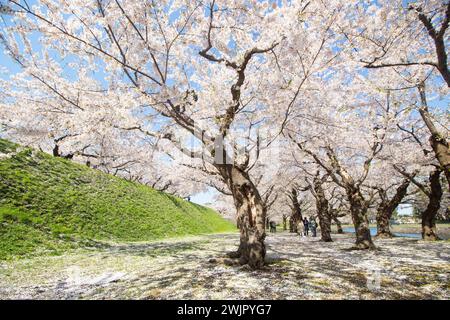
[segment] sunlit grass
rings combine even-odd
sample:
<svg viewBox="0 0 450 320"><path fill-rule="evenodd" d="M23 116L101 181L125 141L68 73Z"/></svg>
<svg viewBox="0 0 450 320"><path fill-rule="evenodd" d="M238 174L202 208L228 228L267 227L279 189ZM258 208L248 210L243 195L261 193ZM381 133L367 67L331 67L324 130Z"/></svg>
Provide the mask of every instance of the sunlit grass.
<svg viewBox="0 0 450 320"><path fill-rule="evenodd" d="M57 254L70 248L86 244L93 245L88 240L134 241L145 241L178 236L233 231L236 227L221 217L213 210L158 191L146 186L109 175L69 161L27 148L19 149L13 144L0 138L0 153L9 153L16 150L17 154L0 160L0 259L4 259L43 252Z"/></svg>

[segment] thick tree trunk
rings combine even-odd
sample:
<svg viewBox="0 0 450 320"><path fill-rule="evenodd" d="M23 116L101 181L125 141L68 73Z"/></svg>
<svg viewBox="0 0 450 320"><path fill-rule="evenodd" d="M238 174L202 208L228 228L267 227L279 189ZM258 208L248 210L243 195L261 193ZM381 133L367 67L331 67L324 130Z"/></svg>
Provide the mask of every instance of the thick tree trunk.
<svg viewBox="0 0 450 320"><path fill-rule="evenodd" d="M391 216L392 216L392 212L388 212L390 211L383 209L385 208L379 208L377 212L377 218L376 216L377 226L377 233L376 237L385 238L389 238L393 237L393 235L390 230L390 225L389 221Z"/></svg>
<svg viewBox="0 0 450 320"><path fill-rule="evenodd" d="M393 213L398 206L406 195L408 187L410 183L410 179L405 179L397 189L393 197L389 200L385 189L380 188L378 191L381 199L381 203L378 207L376 221L377 219L377 237L391 238L393 235L390 230L390 224L389 222L391 218Z"/></svg>
<svg viewBox="0 0 450 320"><path fill-rule="evenodd" d="M436 156L436 157L441 165L443 170L446 177L446 179L450 190L450 151L449 146L447 142L444 137L433 135L430 138L430 143Z"/></svg>
<svg viewBox="0 0 450 320"><path fill-rule="evenodd" d="M298 227L298 223L295 218L294 215L292 215L290 221L291 225L290 226L291 230L289 231L292 233L297 233L299 232Z"/></svg>
<svg viewBox="0 0 450 320"><path fill-rule="evenodd" d="M283 230L286 231L287 229L287 217L283 215L282 220L283 218Z"/></svg>
<svg viewBox="0 0 450 320"><path fill-rule="evenodd" d="M319 220L320 229L321 233L321 240L327 242L332 242L331 233L331 218L329 210L329 204L327 199L326 199L324 191L322 185L322 181L317 176L314 180L314 191L316 199L316 207Z"/></svg>
<svg viewBox="0 0 450 320"><path fill-rule="evenodd" d="M437 169L431 173L430 178L430 185L429 202L426 209L422 214L422 238L425 240L432 241L439 240L436 231L436 223L435 225L436 216L440 207L440 203L443 193L441 185L439 180L441 171L440 169Z"/></svg>
<svg viewBox="0 0 450 320"><path fill-rule="evenodd" d="M232 256L239 259L240 264L248 264L251 268L255 269L263 267L265 259L266 250L264 240L266 235L265 232L266 212L265 212L262 200L257 189L249 177L248 173L235 166L227 164L216 165L222 175L226 181L232 192L237 212L240 230L240 244L238 250Z"/></svg>
<svg viewBox="0 0 450 320"><path fill-rule="evenodd" d="M332 241L331 234L331 220L329 215L328 212L321 212L323 213L318 213L320 229L321 233L321 240L325 242L330 242Z"/></svg>
<svg viewBox="0 0 450 320"><path fill-rule="evenodd" d="M60 157L59 146L60 145L56 144L55 145L52 151L53 152L53 156L56 157Z"/></svg>
<svg viewBox="0 0 450 320"><path fill-rule="evenodd" d="M348 198L350 205L350 209L355 230L356 238L355 248L360 249L375 249L372 239L370 232L369 223L367 215L367 207L363 198L359 191L353 188L349 188L347 191Z"/></svg>
<svg viewBox="0 0 450 320"><path fill-rule="evenodd" d="M443 169L450 189L450 147L448 142L445 137L436 127L429 112L428 107L425 89L425 83L423 83L418 87L420 95L422 104L423 105L419 108L419 112L428 129L431 134L429 141L437 159L441 166L442 171Z"/></svg>
<svg viewBox="0 0 450 320"><path fill-rule="evenodd" d="M298 229L298 223L303 220L300 203L298 201L298 196L296 188L292 188L290 198L292 202L292 212L290 221L291 223L292 232L297 233L302 231Z"/></svg>

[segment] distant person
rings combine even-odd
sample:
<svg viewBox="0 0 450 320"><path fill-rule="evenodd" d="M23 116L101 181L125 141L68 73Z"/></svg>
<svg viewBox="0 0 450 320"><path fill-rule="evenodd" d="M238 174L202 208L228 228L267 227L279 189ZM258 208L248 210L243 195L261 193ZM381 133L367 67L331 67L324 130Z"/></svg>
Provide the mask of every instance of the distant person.
<svg viewBox="0 0 450 320"><path fill-rule="evenodd" d="M270 232L272 233L276 233L276 223L274 221L270 221L269 223L270 227Z"/></svg>
<svg viewBox="0 0 450 320"><path fill-rule="evenodd" d="M309 219L311 220L310 223L310 228L312 233L312 237L316 237L317 231L317 224L315 220L313 219Z"/></svg>
<svg viewBox="0 0 450 320"><path fill-rule="evenodd" d="M305 217L303 221L303 225L304 235L307 236L309 235L309 222L307 218Z"/></svg>
<svg viewBox="0 0 450 320"><path fill-rule="evenodd" d="M189 196L188 195L187 199L190 203L191 200L191 197Z"/></svg>

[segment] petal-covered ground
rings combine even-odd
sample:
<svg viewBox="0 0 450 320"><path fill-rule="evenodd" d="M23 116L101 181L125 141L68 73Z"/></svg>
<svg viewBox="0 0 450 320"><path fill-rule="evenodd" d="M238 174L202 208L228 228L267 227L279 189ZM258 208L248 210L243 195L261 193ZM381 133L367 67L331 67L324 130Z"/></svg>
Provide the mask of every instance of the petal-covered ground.
<svg viewBox="0 0 450 320"><path fill-rule="evenodd" d="M236 248L238 241L238 234L208 235L148 243L115 244L89 250L74 251L61 256L41 257L0 263L0 299L207 299L450 299L450 242L444 241L431 243L405 238L398 238L386 240L376 240L379 251L357 251L349 250L354 240L350 234L333 235L335 241L331 243L320 242L318 238L301 238L296 235L284 232L267 235L268 251L267 255L268 265L264 270L253 271L241 266L229 265L227 260L215 259Z"/></svg>

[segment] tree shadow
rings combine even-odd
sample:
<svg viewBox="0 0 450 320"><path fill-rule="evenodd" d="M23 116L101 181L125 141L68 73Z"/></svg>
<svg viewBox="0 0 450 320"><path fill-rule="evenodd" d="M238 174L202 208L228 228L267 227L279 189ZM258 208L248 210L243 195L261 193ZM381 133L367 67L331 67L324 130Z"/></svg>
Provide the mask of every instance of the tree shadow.
<svg viewBox="0 0 450 320"><path fill-rule="evenodd" d="M210 299L214 298L231 299L253 298L258 299L312 299L316 298L325 299L335 298L412 299L449 296L445 286L445 278L442 282L438 276L448 269L440 270L439 266L448 262L448 256L438 256L450 248L448 243L425 243L411 239L400 239L378 240L377 245L383 249L379 251L350 251L344 250L353 244L354 238L347 235L336 237L334 242L321 242L317 239L302 239L287 233L281 233L267 238L266 266L259 270L252 270L245 266L209 262L210 258L225 257L225 251L232 248L231 242L237 248L239 241L239 234L219 234L203 236L197 238L145 243L114 244L101 251L104 255L111 255L115 258L124 259L129 255L144 257L137 271L129 272L133 275L104 286L81 286L75 293L53 288L47 288L50 292L36 294L40 297L52 296L51 290L61 297L101 298L106 297L129 297L143 299ZM380 267L380 288L370 289L368 285L374 267ZM430 291L427 287L431 284L436 288ZM25 290L36 290L30 287Z"/></svg>

